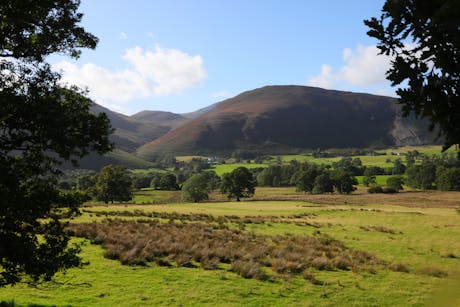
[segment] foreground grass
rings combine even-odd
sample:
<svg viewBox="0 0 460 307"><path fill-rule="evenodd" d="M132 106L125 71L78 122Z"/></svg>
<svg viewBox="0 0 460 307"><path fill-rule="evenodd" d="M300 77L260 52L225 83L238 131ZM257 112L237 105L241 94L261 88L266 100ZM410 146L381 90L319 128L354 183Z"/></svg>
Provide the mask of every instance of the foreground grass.
<svg viewBox="0 0 460 307"><path fill-rule="evenodd" d="M99 221L107 217L112 219L116 217L129 220L142 219L151 220L155 219L139 213L166 213L159 221L166 222L176 215L175 222L191 223L194 214L206 214L216 217L233 215L237 217L227 224L231 228L238 228L245 232L267 235L312 235L319 232L341 241L349 248L362 250L373 254L387 263L373 272L348 270L313 271L315 277L320 283L314 284L298 276L278 276L273 282L247 279L227 270L225 266L218 270L205 270L201 268L161 267L149 262L146 266L126 266L115 260L105 259L103 249L84 240L82 257L91 264L80 269L69 270L65 275L59 274L54 281L35 288L24 285L0 289L0 302L13 300L19 304L29 304L87 306L116 305L125 306L166 305L202 306L207 305L248 305L252 306L283 305L303 306L307 305L338 306L350 305L397 306L421 305L427 303L442 306L458 306L460 302L458 291L460 284L458 277L460 269L460 234L459 193L448 192L408 192L397 195L370 195L358 192L352 195L306 195L296 192L291 188L267 188L259 190L256 199L306 197L310 201L298 200L228 202L189 204L185 203L146 205L123 205L86 207L87 212L73 222ZM408 272L391 271L390 266L394 269ZM130 212L132 216L126 216L125 212ZM173 212L182 213L179 217Z"/></svg>

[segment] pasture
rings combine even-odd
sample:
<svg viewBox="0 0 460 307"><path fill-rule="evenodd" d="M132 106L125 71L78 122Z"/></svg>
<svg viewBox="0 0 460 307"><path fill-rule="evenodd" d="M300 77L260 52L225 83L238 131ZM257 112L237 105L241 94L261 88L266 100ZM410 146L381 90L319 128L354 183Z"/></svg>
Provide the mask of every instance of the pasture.
<svg viewBox="0 0 460 307"><path fill-rule="evenodd" d="M96 229L100 236L96 239L87 234L87 238L77 237L73 241L83 243L81 257L90 264L58 274L54 280L34 287L23 284L0 289L0 300L19 304L90 306L110 305L127 306L166 305L201 306L259 305L330 306L346 305L407 306L430 304L452 306L459 305L460 266L460 192L412 191L391 195L373 195L360 188L351 195L313 195L296 192L293 188L258 188L254 197L241 202L227 202L216 192L207 203L176 203L102 205L87 203L83 209L83 215L70 221L75 229ZM251 241L268 250L262 263L257 265L258 271L239 266L231 259L205 258L201 247L199 257L185 254L187 266L174 250L180 250L182 242L187 242L190 251L196 243L196 229L206 234L201 238L223 238L231 234L233 244L242 238L241 247L225 252L230 254L241 249L250 249ZM296 243L303 238L327 242L342 254L328 258L332 252L324 249L324 254L310 259L295 254ZM145 248L151 240L164 247L163 252L149 256ZM116 243L103 241L120 236L122 244L132 244L117 252L109 251ZM170 240L158 240L172 234L181 239L171 250ZM122 230L150 224L156 231ZM288 251L286 259L276 258ZM257 248L249 254L257 254L261 251ZM254 256L251 265L260 259ZM314 245L312 250L324 248ZM151 195L161 191L148 191ZM214 239L208 242L211 249ZM105 240L101 231L106 231ZM141 255L148 255L141 261ZM146 233L146 238L138 236Z"/></svg>

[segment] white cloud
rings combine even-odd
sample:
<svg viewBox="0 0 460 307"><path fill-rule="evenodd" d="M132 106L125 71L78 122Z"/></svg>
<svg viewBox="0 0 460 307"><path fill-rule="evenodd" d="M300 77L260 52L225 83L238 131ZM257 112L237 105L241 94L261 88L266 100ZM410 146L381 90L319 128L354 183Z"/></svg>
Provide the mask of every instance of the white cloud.
<svg viewBox="0 0 460 307"><path fill-rule="evenodd" d="M119 71L112 71L91 63L80 66L64 61L53 65L53 69L62 73L62 83L72 84L89 89L91 98L106 106L120 102L127 102L140 97L147 97L157 95L166 95L180 93L189 88L198 86L207 76L201 56L191 56L179 50L173 49L164 49L157 46L155 51L145 51L139 47L128 49L121 58L132 67Z"/></svg>
<svg viewBox="0 0 460 307"><path fill-rule="evenodd" d="M124 40L128 39L128 36L126 32L120 32L120 39Z"/></svg>
<svg viewBox="0 0 460 307"><path fill-rule="evenodd" d="M86 64L81 67L66 61L63 61L53 65L53 69L63 72L61 82L82 87L87 87L90 91L89 95L93 98L100 101L109 100L119 102L127 102L137 97L143 97L148 96L151 92L151 88L148 82L142 78L136 71L127 70L116 72L111 72L101 67L91 63Z"/></svg>
<svg viewBox="0 0 460 307"><path fill-rule="evenodd" d="M333 82L335 78L332 72L332 67L328 65L324 64L323 63L321 70L321 74L314 77L310 79L308 84L312 86L315 86L323 88L330 89L332 86L334 82Z"/></svg>
<svg viewBox="0 0 460 307"><path fill-rule="evenodd" d="M335 72L329 65L323 64L322 67L321 74L311 78L308 83L309 85L329 88L337 86L341 84L359 86L372 86L386 83L385 74L390 67L390 58L383 55L378 55L379 51L376 46L364 46L360 45L354 50L347 48L343 50L342 58L345 64Z"/></svg>
<svg viewBox="0 0 460 307"><path fill-rule="evenodd" d="M122 57L134 66L135 71L139 73L142 77L155 83L154 90L155 94L164 95L183 92L185 89L198 86L202 80L207 77L207 73L204 67L201 56L191 56L179 50L173 49L164 49L157 46L155 52L149 51L144 51L139 46L128 50Z"/></svg>

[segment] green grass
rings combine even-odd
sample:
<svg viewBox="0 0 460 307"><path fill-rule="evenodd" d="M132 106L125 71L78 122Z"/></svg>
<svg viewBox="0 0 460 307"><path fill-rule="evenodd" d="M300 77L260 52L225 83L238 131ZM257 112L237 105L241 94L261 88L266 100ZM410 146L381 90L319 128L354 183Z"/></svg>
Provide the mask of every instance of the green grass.
<svg viewBox="0 0 460 307"><path fill-rule="evenodd" d="M267 164L258 164L252 163L254 164L242 163L234 163L232 164L220 164L213 167L213 169L216 173L218 176L222 176L222 174L231 172L235 169L239 167L253 168L266 167L267 167Z"/></svg>
<svg viewBox="0 0 460 307"><path fill-rule="evenodd" d="M134 154L126 152L121 150L116 149L111 152L110 152L106 155L108 156L115 159L123 164L129 168L147 168L152 166L152 163L147 161L140 158Z"/></svg>
<svg viewBox="0 0 460 307"><path fill-rule="evenodd" d="M386 185L387 179L393 176L391 175L377 175L376 178L376 183L379 185ZM356 176L357 179L359 184L361 185L363 184L363 180L364 176Z"/></svg>
<svg viewBox="0 0 460 307"><path fill-rule="evenodd" d="M326 284L315 285L298 277L278 277L274 282L245 279L223 267L219 270L204 270L200 268L166 268L150 264L144 267L123 266L117 261L104 259L102 247L86 243L83 247L82 257L91 264L80 269L71 269L65 274L59 273L54 282L42 284L35 289L24 284L0 289L0 302L13 300L20 305L29 304L87 306L143 306L147 305L222 306L238 305L259 306L309 306L416 306L428 303L441 306L458 306L460 302L459 292L460 278L460 215L457 208L442 207L443 199L459 199L460 193L432 192L440 199L438 207L402 206L383 202L382 197L390 199L394 196L351 195L345 204L320 204L313 201L266 201L216 202L193 204L181 203L150 205L128 205L96 206L85 209L116 212L140 210L156 212L202 213L216 216L227 215L248 216L274 216L287 218L295 214L306 213L310 215L293 219L294 223L271 222L259 224L247 223L244 230L267 235L283 235L287 233L299 235L312 235L316 230L342 241L349 247L371 252L387 263L406 263L410 273L393 272L384 265L372 273L337 270L333 271L314 271L315 277ZM259 197L293 196L302 195L291 188L266 188L259 191ZM427 275L427 269L438 269L448 272L448 277L441 278ZM85 213L73 222L86 222L103 218ZM331 201L343 196L335 195L325 195L320 198ZM320 228L295 223L305 221L318 224ZM381 232L373 228L392 229L394 233ZM366 204L356 204L363 197L368 200ZM407 193L410 199L421 193Z"/></svg>
<svg viewBox="0 0 460 307"><path fill-rule="evenodd" d="M416 150L420 153L427 155L441 155L442 146L432 146L408 146L391 149L382 150L381 153L385 153L385 155L373 156L353 156L353 158L360 158L363 164L367 166L378 166L384 168L393 166L393 161L399 158L405 161L405 156L392 155L395 153L407 153L405 152ZM300 162L307 162L319 164L331 164L338 161L343 157L323 158L315 158L310 155L282 155L281 158L282 162L288 162L292 160L296 160ZM456 149L452 147L446 153L455 153ZM275 158L277 156L272 156Z"/></svg>

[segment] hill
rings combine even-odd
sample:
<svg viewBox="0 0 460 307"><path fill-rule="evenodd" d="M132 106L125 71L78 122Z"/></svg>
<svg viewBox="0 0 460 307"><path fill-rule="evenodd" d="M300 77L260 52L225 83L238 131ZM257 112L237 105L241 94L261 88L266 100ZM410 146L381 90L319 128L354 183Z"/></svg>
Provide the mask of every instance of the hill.
<svg viewBox="0 0 460 307"><path fill-rule="evenodd" d="M170 112L160 111L149 111L145 110L135 114L130 117L131 119L138 120L145 122L148 122L152 124L159 125L166 127L170 129L174 128L188 121L190 119L178 114Z"/></svg>
<svg viewBox="0 0 460 307"><path fill-rule="evenodd" d="M133 118L110 110L97 104L93 104L90 111L96 114L103 112L106 114L110 120L112 126L115 130L111 137L110 136L111 141L115 143L116 148L128 152L135 152L137 148L167 133L171 128L168 126L159 124L145 120Z"/></svg>
<svg viewBox="0 0 460 307"><path fill-rule="evenodd" d="M396 99L388 97L366 94L338 91L302 86L267 86L261 88L245 92L233 98L220 102L209 111L170 131L164 135L141 147L138 152L141 157L148 158L158 153L193 154L227 153L242 148L272 153L292 151L296 149L337 148L353 147L358 148L377 147L395 145L418 145L432 143L433 137L427 131L425 122L413 119L403 119Z"/></svg>

